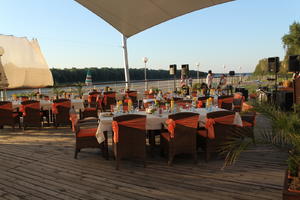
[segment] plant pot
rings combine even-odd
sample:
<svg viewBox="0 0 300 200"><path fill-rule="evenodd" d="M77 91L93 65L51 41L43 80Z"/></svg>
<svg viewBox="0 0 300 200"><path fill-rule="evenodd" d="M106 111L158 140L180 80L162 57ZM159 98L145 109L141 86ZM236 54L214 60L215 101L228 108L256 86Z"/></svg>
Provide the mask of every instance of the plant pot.
<svg viewBox="0 0 300 200"><path fill-rule="evenodd" d="M283 194L283 198L281 199L286 200L299 200L300 198L300 190L293 190L289 189L289 185L292 177L289 174L287 169L285 175L284 179Z"/></svg>

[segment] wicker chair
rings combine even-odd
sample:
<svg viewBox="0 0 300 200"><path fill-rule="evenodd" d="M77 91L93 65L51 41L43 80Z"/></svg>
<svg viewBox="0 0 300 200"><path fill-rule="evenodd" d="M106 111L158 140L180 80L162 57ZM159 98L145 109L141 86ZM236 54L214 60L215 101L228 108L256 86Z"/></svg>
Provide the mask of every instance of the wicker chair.
<svg viewBox="0 0 300 200"><path fill-rule="evenodd" d="M242 106L244 101L244 97L243 97L242 93L236 93L234 94L233 103L233 111L237 112L241 112L242 110Z"/></svg>
<svg viewBox="0 0 300 200"><path fill-rule="evenodd" d="M29 126L42 128L42 114L40 111L40 102L38 101L32 100L29 100L21 102L21 106L20 110L23 114L23 130L24 130Z"/></svg>
<svg viewBox="0 0 300 200"><path fill-rule="evenodd" d="M198 97L197 109L198 108L205 108L206 106L206 100L209 98L206 96L202 97Z"/></svg>
<svg viewBox="0 0 300 200"><path fill-rule="evenodd" d="M198 124L199 114L193 113L184 112L170 115L169 116L169 120L176 122L173 134L171 129L170 131L170 125L168 125L168 132L162 131L161 136L161 154L168 153L168 165L172 165L173 159L175 155L186 153L193 154L195 163L197 162L197 157L196 138L197 128Z"/></svg>
<svg viewBox="0 0 300 200"><path fill-rule="evenodd" d="M233 102L233 95L225 95L218 97L218 106L223 109L230 110L234 109L233 108L232 106Z"/></svg>
<svg viewBox="0 0 300 200"><path fill-rule="evenodd" d="M107 134L105 133L104 132L105 140L105 141L100 144L98 142L96 137L96 133L98 125L98 120L94 118L85 118L87 119L79 120L75 127L76 138L75 153L74 158L77 159L77 156L81 149L88 148L98 148L102 150L102 156L108 160L109 157L108 152Z"/></svg>
<svg viewBox="0 0 300 200"><path fill-rule="evenodd" d="M53 101L52 111L54 115L54 123L55 127L57 127L62 124L65 125L71 125L70 117L69 113L71 106L71 101L68 99L58 99Z"/></svg>
<svg viewBox="0 0 300 200"><path fill-rule="evenodd" d="M14 113L12 107L12 102L6 101L0 101L0 127L4 127L2 126L7 125L12 126L13 130L15 130L15 124L19 124L19 128L21 128L19 115L18 113Z"/></svg>
<svg viewBox="0 0 300 200"><path fill-rule="evenodd" d="M94 108L97 108L98 106L98 100L101 95L101 93L96 91L92 91L94 92L90 92L88 96L88 105L87 103L86 107Z"/></svg>
<svg viewBox="0 0 300 200"><path fill-rule="evenodd" d="M134 106L137 106L137 100L138 102L137 97L137 91L126 91L126 97L131 99L133 103Z"/></svg>
<svg viewBox="0 0 300 200"><path fill-rule="evenodd" d="M114 131L113 140L113 148L114 156L116 160L116 169L119 169L120 160L124 158L133 158L142 159L144 163L144 168L146 164L146 133L145 129L146 123L146 116L133 114L129 114L127 115L119 116L113 118L113 133Z"/></svg>
<svg viewBox="0 0 300 200"><path fill-rule="evenodd" d="M110 91L108 92L104 92L103 96L103 100L102 98L101 103L102 111L110 111L111 109L111 105L115 105L116 103L116 92Z"/></svg>
<svg viewBox="0 0 300 200"><path fill-rule="evenodd" d="M82 113L81 118L82 119L88 118L89 117L93 117L98 118L98 109L93 107L88 108L87 106Z"/></svg>
<svg viewBox="0 0 300 200"><path fill-rule="evenodd" d="M217 112L212 112L207 114L207 119L212 119L216 120L217 118L224 117L232 117L232 123L226 124L221 121L216 121L213 125L214 134L212 137L209 133L207 129L198 131L197 140L197 148L199 148L203 149L205 153L205 158L207 162L210 158L211 153L217 153L219 148L222 144L226 143L230 137L234 136L234 134L237 130L238 127L235 125L233 125L233 120L235 113L236 112L230 111L215 111Z"/></svg>

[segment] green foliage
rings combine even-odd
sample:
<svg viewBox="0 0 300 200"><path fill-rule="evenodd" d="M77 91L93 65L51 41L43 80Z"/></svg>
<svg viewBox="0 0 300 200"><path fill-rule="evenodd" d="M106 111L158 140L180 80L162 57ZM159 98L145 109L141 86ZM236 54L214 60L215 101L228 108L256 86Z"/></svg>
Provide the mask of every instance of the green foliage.
<svg viewBox="0 0 300 200"><path fill-rule="evenodd" d="M289 169L291 175L295 177L298 176L299 165L300 161L300 156L296 156L298 155L296 154L292 151L290 153L289 151L289 156L287 161L288 165L288 169Z"/></svg>
<svg viewBox="0 0 300 200"><path fill-rule="evenodd" d="M52 68L51 71L56 85L62 84L84 83L86 78L87 71L90 70L92 77L93 83L102 82L124 81L124 68L110 68L104 67L106 68L84 68L58 69ZM168 70L158 70L149 69L147 72L147 79L169 79L174 77L170 75ZM131 80L144 80L144 68L139 69L135 69L131 68L129 71ZM198 75L196 71L190 71L190 76L194 78ZM204 77L206 73L200 72L200 77ZM177 78L180 78L178 72L177 74Z"/></svg>
<svg viewBox="0 0 300 200"><path fill-rule="evenodd" d="M82 83L78 83L74 85L76 86L74 87L76 88L72 89L72 92L77 94L80 98L82 97L85 91L86 90L82 87L86 84Z"/></svg>
<svg viewBox="0 0 300 200"><path fill-rule="evenodd" d="M201 84L199 83L195 83L194 85L193 83L192 89L195 90L200 90L201 88Z"/></svg>
<svg viewBox="0 0 300 200"><path fill-rule="evenodd" d="M53 95L54 93L57 98L62 95L63 95L65 91L63 89L59 88L55 85L53 87L52 93L53 91Z"/></svg>
<svg viewBox="0 0 300 200"><path fill-rule="evenodd" d="M268 73L268 63L266 58L264 59L259 60L259 63L257 65L253 74L256 75L263 75Z"/></svg>
<svg viewBox="0 0 300 200"><path fill-rule="evenodd" d="M296 55L300 54L300 23L296 22L294 22L289 28L289 33L284 35L282 38L283 46L286 50L287 56L290 55Z"/></svg>
<svg viewBox="0 0 300 200"><path fill-rule="evenodd" d="M272 130L265 129L261 133L262 137L260 142L264 144L270 144L278 148L286 150L289 154L287 161L289 169L292 173L298 171L298 167L300 164L300 119L297 113L289 113L281 111L273 106L269 104L260 104L254 103L254 110L264 115L271 121L272 125ZM247 149L251 144L252 140L248 139L246 135L243 135L243 132L237 132L233 137L229 139L227 143L220 148L221 153L226 155L224 166L234 164L239 157L241 153Z"/></svg>

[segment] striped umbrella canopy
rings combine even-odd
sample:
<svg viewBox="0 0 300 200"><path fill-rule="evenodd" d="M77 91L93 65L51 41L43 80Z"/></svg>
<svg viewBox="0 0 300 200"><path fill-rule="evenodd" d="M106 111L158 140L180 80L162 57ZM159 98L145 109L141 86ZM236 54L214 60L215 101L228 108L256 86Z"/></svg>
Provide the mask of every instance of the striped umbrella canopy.
<svg viewBox="0 0 300 200"><path fill-rule="evenodd" d="M90 70L88 70L87 73L85 83L87 86L91 86L92 84L92 76Z"/></svg>

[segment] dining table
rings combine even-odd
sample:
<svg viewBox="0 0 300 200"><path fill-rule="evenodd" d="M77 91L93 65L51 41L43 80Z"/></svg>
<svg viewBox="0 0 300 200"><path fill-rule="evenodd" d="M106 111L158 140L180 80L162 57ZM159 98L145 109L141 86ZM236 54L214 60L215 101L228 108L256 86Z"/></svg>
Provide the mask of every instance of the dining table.
<svg viewBox="0 0 300 200"><path fill-rule="evenodd" d="M169 115L174 113L170 112L166 110L162 110L164 111L160 115L157 111L152 114L147 113L144 111L133 111L129 113L106 113L104 112L99 114L99 122L96 134L96 137L99 143L101 143L106 140L105 139L104 132L112 132L112 125L113 117L129 114L133 114L146 115L146 130L148 131L155 130L159 130L162 128L162 124L167 120ZM216 107L213 107L209 108L202 108L186 109L182 109L177 112L191 112L198 113L199 115L199 125L200 127L204 127L206 122L206 117L207 113L211 112L220 111L225 111L225 109L220 108ZM242 120L240 114L236 111L234 119L233 124L240 126L242 126L243 125Z"/></svg>

